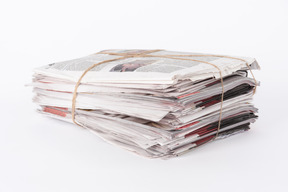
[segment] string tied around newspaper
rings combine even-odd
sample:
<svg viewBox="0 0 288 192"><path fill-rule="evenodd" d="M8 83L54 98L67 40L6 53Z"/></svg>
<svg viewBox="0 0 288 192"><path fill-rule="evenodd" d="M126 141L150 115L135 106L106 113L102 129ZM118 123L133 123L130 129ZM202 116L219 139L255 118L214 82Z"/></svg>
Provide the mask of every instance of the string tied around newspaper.
<svg viewBox="0 0 288 192"><path fill-rule="evenodd" d="M164 51L162 50L149 50L139 53L114 53L102 51L95 54L107 54L116 56L120 56L120 57L103 61L94 64L85 70L79 78L75 86L73 94L72 103L71 113L72 117L72 121L77 125L83 127L83 126L76 122L75 117L76 105L76 101L78 88L80 85L83 78L90 70L99 65L115 61L123 60L129 58L142 57L148 57L165 58L179 60L184 60L197 62L207 64L211 66L212 66L218 70L220 78L222 90L221 97L219 117L217 131L215 136L212 140L216 139L217 138L220 131L221 122L222 116L222 112L224 97L224 86L222 72L220 68L216 65L212 63L209 62L196 59L188 58L186 57L216 57L232 59L238 60L246 63L246 65L250 72L255 82L255 86L253 91L253 95L255 94L257 85L257 81L247 61L243 59L240 58L221 55L208 54L200 55L154 55L156 54L151 55L150 53L156 53L154 52Z"/></svg>

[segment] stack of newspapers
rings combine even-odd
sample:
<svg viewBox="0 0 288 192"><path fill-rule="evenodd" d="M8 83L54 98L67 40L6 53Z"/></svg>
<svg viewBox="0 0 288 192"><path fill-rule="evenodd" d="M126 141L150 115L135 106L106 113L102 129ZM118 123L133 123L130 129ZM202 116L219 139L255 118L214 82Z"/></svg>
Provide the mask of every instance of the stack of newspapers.
<svg viewBox="0 0 288 192"><path fill-rule="evenodd" d="M159 50L150 52L146 50L120 50L107 50L84 57L67 61L54 63L38 68L34 70L32 86L35 94L33 101L39 106L38 111L44 115L72 123L72 103L75 86L83 72L91 66L103 61L112 60L95 66L84 75L77 90L77 96L75 100L75 122L93 132L106 141L143 156L154 158L166 158L180 155L202 144L249 130L250 124L254 122L257 117L257 110L252 103L252 98L256 87L259 83L253 78L248 77L249 71L260 68L255 59L246 57L234 57Z"/></svg>

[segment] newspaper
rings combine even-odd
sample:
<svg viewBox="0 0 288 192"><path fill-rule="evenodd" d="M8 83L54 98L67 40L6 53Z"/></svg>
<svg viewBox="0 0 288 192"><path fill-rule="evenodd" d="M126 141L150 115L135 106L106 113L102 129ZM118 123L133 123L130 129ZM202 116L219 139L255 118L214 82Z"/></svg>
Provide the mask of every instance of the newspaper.
<svg viewBox="0 0 288 192"><path fill-rule="evenodd" d="M93 68L82 80L83 83L91 82L104 83L102 82L119 83L132 83L159 84L173 84L177 81L186 79L194 81L212 77L219 78L219 72L214 66L199 62L184 60L178 60L166 58L151 57L137 58L128 58L99 65ZM38 68L34 70L35 73L71 81L76 82L83 71L92 65L99 62L120 57L120 56L105 54L110 52L119 53L140 53L147 50L105 50L102 54L100 53L90 55L81 58L60 62L54 63ZM221 69L223 76L229 75L238 70L247 68L246 63L242 61L234 59L214 57L193 57L193 59L198 60L207 61L218 66ZM150 53L150 55L199 55L199 53L176 52L168 51L159 51L154 53ZM244 57L236 57L246 60L252 69L259 69L259 66L254 58ZM189 57L181 57L184 58L191 58Z"/></svg>
<svg viewBox="0 0 288 192"><path fill-rule="evenodd" d="M160 50L149 54L152 56L127 58L95 66L83 78L77 92L75 121L108 142L143 156L153 158L167 158L177 156L208 142L224 138L247 131L257 118L258 109L253 106L253 97L254 89L261 83L248 76L247 62L252 70L261 69L254 58L242 57L236 57L244 60L211 56L203 56L199 53L177 52ZM72 99L76 82L85 70L96 63L121 57L110 53L119 53L140 54L148 50L105 50L98 53L76 59L50 64L34 70L33 81L28 85L32 86L35 94L33 100L38 106L38 112L44 115L72 123ZM162 55L181 55L181 58L192 58L184 55L197 55L192 59L208 62L214 64L220 69L222 74L224 95L222 103L222 86L218 69L206 63L195 61L182 60L160 57ZM222 111L220 120L219 118L220 107Z"/></svg>

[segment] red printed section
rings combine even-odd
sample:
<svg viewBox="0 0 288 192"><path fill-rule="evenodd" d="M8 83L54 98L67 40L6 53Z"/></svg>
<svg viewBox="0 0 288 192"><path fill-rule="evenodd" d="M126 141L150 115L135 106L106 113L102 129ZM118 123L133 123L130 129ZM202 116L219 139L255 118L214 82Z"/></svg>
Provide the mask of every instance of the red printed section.
<svg viewBox="0 0 288 192"><path fill-rule="evenodd" d="M205 138L199 140L195 142L194 143L198 146L205 143L209 141L215 137L216 136L212 135L210 136L209 136Z"/></svg>
<svg viewBox="0 0 288 192"><path fill-rule="evenodd" d="M68 109L69 108L59 107L52 107L55 109L63 110L67 111Z"/></svg>
<svg viewBox="0 0 288 192"><path fill-rule="evenodd" d="M67 113L57 109L56 108L44 107L43 112L45 112L60 116L65 117L66 117ZM62 110L65 109L67 108L62 108Z"/></svg>
<svg viewBox="0 0 288 192"><path fill-rule="evenodd" d="M195 92L191 93L183 95L176 97L179 99L189 96L193 95L194 94L201 93L199 92Z"/></svg>
<svg viewBox="0 0 288 192"><path fill-rule="evenodd" d="M193 122L184 126L177 128L175 129L177 130L186 128L196 124L200 122L201 121L197 121Z"/></svg>

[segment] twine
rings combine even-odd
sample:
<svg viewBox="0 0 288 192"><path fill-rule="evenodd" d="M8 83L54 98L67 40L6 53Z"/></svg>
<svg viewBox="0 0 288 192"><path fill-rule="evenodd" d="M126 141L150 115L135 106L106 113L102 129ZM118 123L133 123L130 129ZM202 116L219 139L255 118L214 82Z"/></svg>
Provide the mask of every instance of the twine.
<svg viewBox="0 0 288 192"><path fill-rule="evenodd" d="M73 94L72 103L71 116L72 114L72 121L77 125L83 127L83 126L76 122L75 117L76 104L77 92L78 88L81 83L81 81L83 78L87 73L89 71L98 65L110 62L117 61L129 58L142 57L150 57L165 58L179 60L185 60L198 62L203 63L210 65L214 67L218 70L221 82L222 91L221 96L221 100L219 116L218 125L217 131L215 136L212 140L216 139L217 138L220 131L222 112L224 97L224 89L223 78L221 70L218 66L212 63L204 61L194 59L186 58L180 58L183 57L216 57L233 59L238 60L245 62L255 82L255 86L253 91L253 95L255 94L257 85L257 81L247 61L243 59L234 57L219 55L215 55L211 54L207 55L148 55L148 54L160 51L163 51L161 50L150 50L140 53L118 53L100 52L96 54L106 54L118 56L122 56L117 58L103 61L101 62L95 63L85 70L78 80L75 86Z"/></svg>

